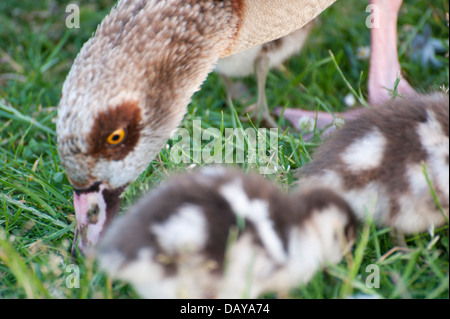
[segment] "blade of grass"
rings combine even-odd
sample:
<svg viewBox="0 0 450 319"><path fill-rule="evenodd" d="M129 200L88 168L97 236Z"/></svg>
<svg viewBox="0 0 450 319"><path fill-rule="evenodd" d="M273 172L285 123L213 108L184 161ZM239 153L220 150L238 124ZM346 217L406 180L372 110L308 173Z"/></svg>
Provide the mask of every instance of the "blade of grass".
<svg viewBox="0 0 450 319"><path fill-rule="evenodd" d="M24 115L19 111L13 107L11 106L5 105L1 100L0 103L0 110L2 110L8 114L4 113L0 115L19 121L30 124L52 135L52 136L56 136L56 132L53 130L45 126L38 122L34 119L28 116Z"/></svg>
<svg viewBox="0 0 450 319"><path fill-rule="evenodd" d="M428 184L431 195L435 203L435 204L441 213L446 222L449 223L449 219L448 218L445 214L445 212L442 206L439 201L438 197L436 194L436 192L429 177L427 167L425 163L423 161L422 164L423 173Z"/></svg>
<svg viewBox="0 0 450 319"><path fill-rule="evenodd" d="M350 270L341 291L340 298L346 298L352 294L354 282L359 272L364 256L365 251L369 242L371 226L372 222L370 216L364 225L359 241L359 242L355 250L353 261L352 265L350 266ZM369 216L369 214L366 215Z"/></svg>
<svg viewBox="0 0 450 319"><path fill-rule="evenodd" d="M358 94L347 79L346 77L339 66L334 55L330 49L329 52L329 53L335 66L343 80L344 81L351 92L358 100L361 104L367 107L369 107L368 103L365 100L362 96L358 95Z"/></svg>
<svg viewBox="0 0 450 319"><path fill-rule="evenodd" d="M15 277L18 283L24 290L28 299L43 298L52 298L34 272L27 266L24 260L9 242L6 235L2 229L0 229L0 259L4 262Z"/></svg>
<svg viewBox="0 0 450 319"><path fill-rule="evenodd" d="M447 296L444 298L448 298L449 282L449 274L447 274L446 278L442 280L439 286L429 293L427 295L425 298L426 299L435 299L439 297L446 291L447 291Z"/></svg>
<svg viewBox="0 0 450 319"><path fill-rule="evenodd" d="M32 207L30 207L24 204L20 201L13 199L4 194L0 193L0 199L1 199L12 205L16 206L31 213L37 217L42 219L51 221L52 223L56 225L64 228L68 226L67 224L48 215L43 213Z"/></svg>

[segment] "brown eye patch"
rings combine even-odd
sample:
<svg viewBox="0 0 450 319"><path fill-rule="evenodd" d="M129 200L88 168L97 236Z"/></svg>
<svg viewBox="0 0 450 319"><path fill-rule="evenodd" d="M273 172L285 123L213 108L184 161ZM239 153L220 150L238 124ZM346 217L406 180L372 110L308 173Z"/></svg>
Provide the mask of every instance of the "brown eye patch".
<svg viewBox="0 0 450 319"><path fill-rule="evenodd" d="M140 136L141 124L141 112L136 101L128 101L114 107L110 107L105 111L98 114L94 121L94 124L88 138L88 152L90 156L114 160L121 160L126 157L129 152L136 146Z"/></svg>

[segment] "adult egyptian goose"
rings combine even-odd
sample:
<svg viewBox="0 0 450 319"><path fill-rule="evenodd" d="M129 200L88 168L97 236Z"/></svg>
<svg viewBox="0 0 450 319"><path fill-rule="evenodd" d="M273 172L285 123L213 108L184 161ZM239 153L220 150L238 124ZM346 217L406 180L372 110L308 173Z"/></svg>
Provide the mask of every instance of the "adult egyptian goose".
<svg viewBox="0 0 450 319"><path fill-rule="evenodd" d="M302 193L286 194L257 174L244 174L240 171L221 167L209 167L194 172L174 177L146 196L125 214L117 218L107 230L96 249L100 267L112 277L131 283L142 298L255 298L266 291L283 293L306 282L326 263L338 263L351 246L356 234L357 223L350 206L339 196L327 189L317 189Z"/></svg>
<svg viewBox="0 0 450 319"><path fill-rule="evenodd" d="M293 32L286 36L267 43L258 45L246 50L221 59L220 58L215 68L215 72L219 74L223 79L227 94L227 101L231 101L233 97L231 93L233 89L233 85L232 78L240 77L244 77L255 74L256 78L258 95L256 105L250 107L255 109L251 115L255 123L260 123L267 127L274 128L278 126L276 122L271 116L266 97L266 81L267 75L270 69L278 66L286 60L294 55L299 53L308 37L313 25L312 21L302 28Z"/></svg>
<svg viewBox="0 0 450 319"><path fill-rule="evenodd" d="M449 213L449 97L441 92L428 95L416 95L409 98L401 98L386 103L378 108L367 109L356 118L334 133L331 138L316 150L312 161L300 170L299 189L303 190L312 187L326 186L331 188L346 199L360 219L365 219L366 214L371 214L375 222L383 226L391 227L405 234L427 231L430 227L437 227L448 221ZM436 194L436 200L432 194Z"/></svg>
<svg viewBox="0 0 450 319"><path fill-rule="evenodd" d="M368 89L369 103L373 106L377 106L381 105L392 98L391 93L396 88L398 94L406 96L415 94L415 91L401 75L401 68L398 56L397 45L397 27L398 13L402 4L402 0L368 0L372 6L372 16L378 21L373 21L374 25L370 28L371 38L370 66L369 68ZM298 109L285 109L283 115L294 127L298 128L298 123L304 118L317 119L317 128L323 128L334 122L336 117L341 117L347 120L353 119L358 115L360 110L352 110L332 115L325 112L318 113L310 111ZM277 108L274 113L280 115L283 108ZM396 82L400 77L400 82Z"/></svg>
<svg viewBox="0 0 450 319"><path fill-rule="evenodd" d="M74 203L77 222L77 232L81 237L79 244L80 249L96 243L99 239L103 229L117 212L120 205L120 194L149 164L167 141L171 133L179 124L185 113L191 97L199 88L219 58L286 35L302 27L335 1L333 0L186 0L122 0L101 23L94 35L81 49L64 83L58 110L57 128L59 153L62 165L74 189Z"/></svg>

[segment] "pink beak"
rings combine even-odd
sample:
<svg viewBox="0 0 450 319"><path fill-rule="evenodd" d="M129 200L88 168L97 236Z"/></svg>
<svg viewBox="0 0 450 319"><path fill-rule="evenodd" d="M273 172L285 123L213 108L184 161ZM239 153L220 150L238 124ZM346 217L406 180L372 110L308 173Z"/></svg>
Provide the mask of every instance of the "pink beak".
<svg viewBox="0 0 450 319"><path fill-rule="evenodd" d="M104 184L98 184L98 187L91 187L88 191L78 190L74 190L74 205L77 224L72 250L73 256L75 253L76 241L80 235L80 240L78 244L78 248L82 253L86 253L88 249L96 245L99 241L104 230L117 213L120 207L121 200L120 196L124 188L113 190L108 189Z"/></svg>

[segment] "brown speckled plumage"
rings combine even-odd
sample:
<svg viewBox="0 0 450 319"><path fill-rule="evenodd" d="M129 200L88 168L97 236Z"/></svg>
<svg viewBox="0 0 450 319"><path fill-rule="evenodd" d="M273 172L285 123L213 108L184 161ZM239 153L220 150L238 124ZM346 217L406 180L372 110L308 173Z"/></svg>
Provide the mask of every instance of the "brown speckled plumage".
<svg viewBox="0 0 450 319"><path fill-rule="evenodd" d="M106 233L98 249L99 264L113 277L131 282L143 297L164 298L185 297L189 298L218 297L239 298L244 292L246 285L249 290L249 297L257 297L261 292L270 291L286 292L290 288L307 281L323 264L338 262L356 236L356 220L350 207L341 197L326 189L316 189L300 194L287 194L256 174L244 174L237 170L220 167L211 167L172 178L137 203L126 216L120 217ZM253 272L253 282L249 286L246 279L249 270ZM253 262L245 260L251 255ZM182 296L185 288L187 296Z"/></svg>
<svg viewBox="0 0 450 319"><path fill-rule="evenodd" d="M316 151L311 162L300 170L299 183L301 190L310 186L324 185L331 187L347 199L360 218L364 218L366 208L380 224L396 228L407 233L427 230L431 225L438 226L446 221L435 204L422 171L422 162L427 166L428 173L439 200L448 218L449 200L448 176L449 170L448 162L449 144L449 100L447 95L438 93L427 95L417 95L406 98L399 98L382 106L367 110L355 119L349 122L320 147Z"/></svg>
<svg viewBox="0 0 450 319"><path fill-rule="evenodd" d="M271 68L278 67L287 59L300 52L313 26L313 22L310 22L302 28L293 32L286 36L264 44L258 45L242 52L240 52L219 60L214 71L221 75L227 91L227 101L231 101L235 97L239 98L239 92L235 92L233 83L231 78L247 76L252 74L256 77L258 92L258 97L256 105L255 114L252 116L254 121L268 127L277 127L276 121L271 116L265 93L266 80L268 72Z"/></svg>

